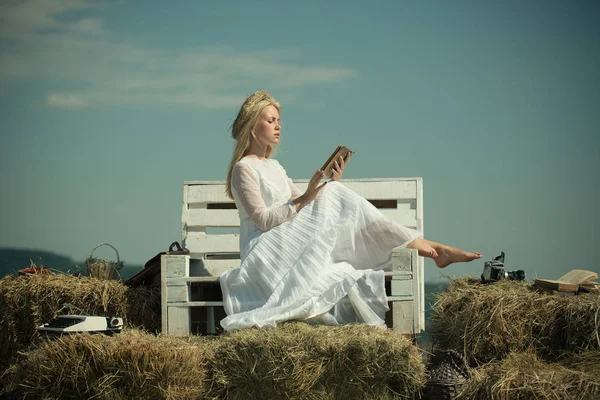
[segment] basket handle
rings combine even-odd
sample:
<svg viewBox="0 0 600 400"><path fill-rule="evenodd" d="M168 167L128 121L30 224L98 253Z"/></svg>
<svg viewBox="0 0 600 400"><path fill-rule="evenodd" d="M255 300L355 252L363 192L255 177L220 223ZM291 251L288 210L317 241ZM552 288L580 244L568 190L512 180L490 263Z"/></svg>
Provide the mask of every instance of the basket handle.
<svg viewBox="0 0 600 400"><path fill-rule="evenodd" d="M119 254L116 248L110 244L108 243L102 243L94 247L94 248L90 254L89 258L93 258L92 257L95 250L102 246L108 246L112 248L115 252L117 256L117 263L120 263L120 259Z"/></svg>
<svg viewBox="0 0 600 400"><path fill-rule="evenodd" d="M170 252L177 251L184 251L178 242L173 242L170 246L168 251ZM178 250L174 250L174 246L176 249Z"/></svg>

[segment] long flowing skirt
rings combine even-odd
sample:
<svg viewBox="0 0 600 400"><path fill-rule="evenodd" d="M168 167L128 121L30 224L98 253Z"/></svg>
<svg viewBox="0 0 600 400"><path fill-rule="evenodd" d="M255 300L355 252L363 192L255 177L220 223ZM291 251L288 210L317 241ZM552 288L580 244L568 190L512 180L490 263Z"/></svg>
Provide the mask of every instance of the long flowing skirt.
<svg viewBox="0 0 600 400"><path fill-rule="evenodd" d="M390 264L392 249L405 246L422 234L387 218L369 202L339 182L329 182L319 193L315 200L305 207L293 218L251 239L239 269L224 272L220 277L225 309L228 316L221 321L222 327L228 331L249 327L275 327L280 321L299 320L330 325L362 322L373 325L385 326L384 319L388 310L383 269Z"/></svg>

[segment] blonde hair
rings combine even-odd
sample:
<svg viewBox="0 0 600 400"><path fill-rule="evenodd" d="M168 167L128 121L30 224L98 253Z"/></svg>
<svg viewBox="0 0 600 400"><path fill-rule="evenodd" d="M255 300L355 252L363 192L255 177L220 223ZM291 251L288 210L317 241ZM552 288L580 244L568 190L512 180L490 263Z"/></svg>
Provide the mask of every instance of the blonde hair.
<svg viewBox="0 0 600 400"><path fill-rule="evenodd" d="M233 194L231 188L231 183L233 166L246 155L251 146L251 132L264 109L270 105L272 105L280 111L281 106L267 91L259 90L248 96L240 108L236 118L231 127L232 136L236 141L232 159L228 169L226 181L226 195L233 200ZM274 149L270 144L266 151L267 159L273 153Z"/></svg>

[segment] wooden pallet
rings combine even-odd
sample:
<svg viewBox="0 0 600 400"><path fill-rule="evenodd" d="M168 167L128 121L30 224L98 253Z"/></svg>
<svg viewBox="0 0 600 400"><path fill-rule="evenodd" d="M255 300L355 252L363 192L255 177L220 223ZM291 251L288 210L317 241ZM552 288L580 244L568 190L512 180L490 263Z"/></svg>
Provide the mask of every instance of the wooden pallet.
<svg viewBox="0 0 600 400"><path fill-rule="evenodd" d="M223 271L239 267L239 217L233 201L225 196L225 181L196 181L185 183L183 193L182 236L185 247L190 250L190 255L161 255L162 315L162 332L182 337L191 333L214 334L220 331L219 321L225 316L223 309L218 277ZM424 300L423 259L417 256L416 250L394 249L391 268L386 272L388 298L391 310L386 317L386 323L398 332L413 335L424 331ZM389 218L410 227L423 231L422 178L387 178L383 179L366 179L342 180L343 184L368 200ZM305 190L308 183L307 179L294 181L301 190Z"/></svg>

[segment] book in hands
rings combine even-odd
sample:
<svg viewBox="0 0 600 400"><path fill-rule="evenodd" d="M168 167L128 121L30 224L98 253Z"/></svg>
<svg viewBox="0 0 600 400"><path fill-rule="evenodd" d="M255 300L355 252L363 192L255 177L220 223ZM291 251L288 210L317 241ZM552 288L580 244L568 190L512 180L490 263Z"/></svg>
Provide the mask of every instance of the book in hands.
<svg viewBox="0 0 600 400"><path fill-rule="evenodd" d="M337 160L339 164L339 158L341 155L345 161L348 154L352 154L356 153L345 146L339 145L324 164L321 169L324 173L323 178L327 179L331 178L333 172L334 162Z"/></svg>

